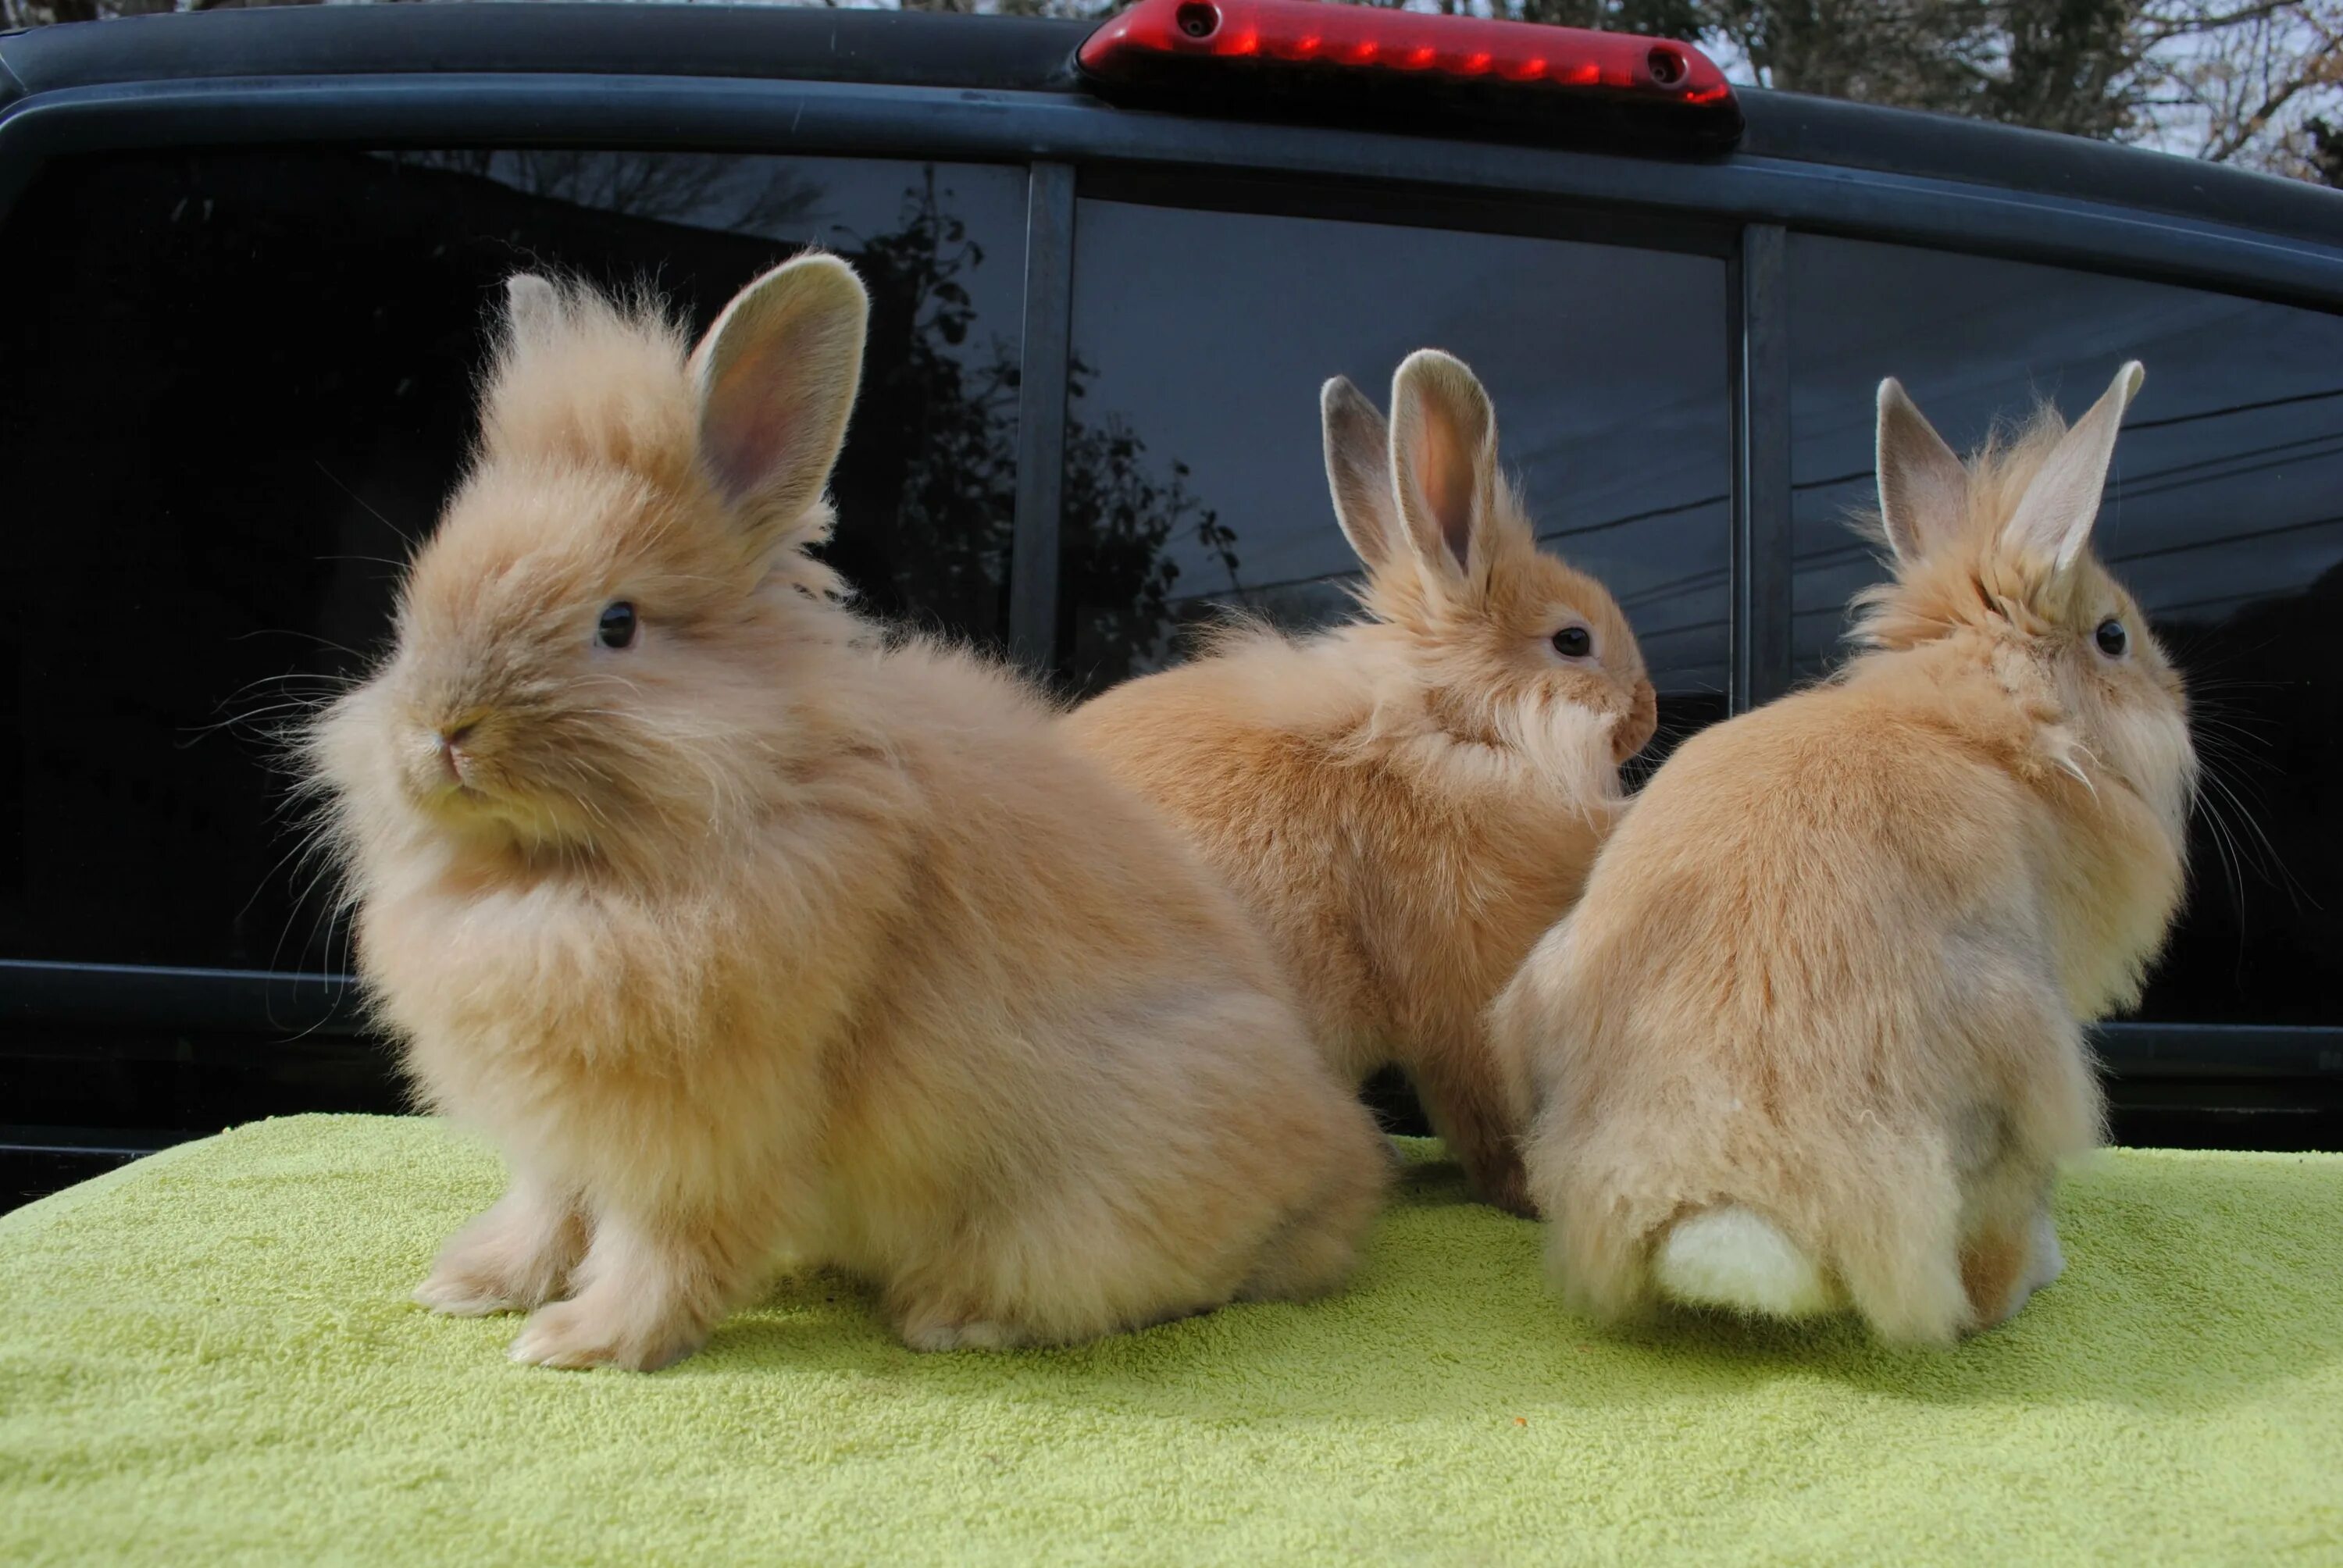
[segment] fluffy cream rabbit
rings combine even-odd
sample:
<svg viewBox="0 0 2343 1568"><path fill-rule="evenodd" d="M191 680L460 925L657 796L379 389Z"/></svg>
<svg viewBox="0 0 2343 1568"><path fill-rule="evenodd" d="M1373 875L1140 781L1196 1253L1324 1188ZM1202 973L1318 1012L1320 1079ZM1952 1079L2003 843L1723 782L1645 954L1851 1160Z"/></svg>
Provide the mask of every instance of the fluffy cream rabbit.
<svg viewBox="0 0 2343 1568"><path fill-rule="evenodd" d="M1879 393L1880 518L1896 578L1863 596L1856 638L1867 650L1831 681L1702 733L1661 768L1602 855L1574 914L1543 940L1492 1012L1496 1036L1533 1127L1526 1147L1533 1191L1553 1220L1552 1261L1567 1296L1597 1316L1619 1318L1657 1297L1783 1317L1852 1307L1889 1341L1940 1342L2005 1319L2061 1267L2046 1205L2056 1165L2098 1141L2103 1109L2079 1022L2130 1003L2179 903L2196 769L2183 687L2132 600L2087 549L2121 417L2142 374L2133 364L2071 430L2052 412L1962 466L1891 379Z"/></svg>
<svg viewBox="0 0 2343 1568"><path fill-rule="evenodd" d="M1645 744L1654 729L1654 697L1627 620L1603 586L1539 549L1521 505L1500 472L1494 410L1465 365L1433 350L1405 360L1393 378L1391 427L1347 380L1329 381L1322 397L1326 461L1341 528L1367 568L1364 619L1300 640L1253 626L1225 633L1202 659L1115 688L1073 712L1068 723L1084 746L1179 824L1269 929L1332 1060L1355 1080L1389 1062L1403 1065L1479 1196L1517 1212L1529 1212L1512 1122L1483 1035L1483 1010L1539 936L1571 905L1621 802L1616 766Z"/></svg>
<svg viewBox="0 0 2343 1568"><path fill-rule="evenodd" d="M1290 992L1240 907L1150 812L1070 746L1046 707L1004 672L931 642L887 643L833 600L836 579L807 553L830 529L824 490L858 387L867 299L843 263L816 255L769 273L733 300L693 353L654 303L622 308L581 289L520 276L486 398L478 457L406 579L393 657L316 725L309 750L355 901L362 973L426 1102L490 1134L511 1169L504 1199L447 1246L417 1297L447 1313L531 1312L510 1353L524 1362L653 1368L690 1352L780 1263L840 1265L876 1282L903 1339L920 1349L1072 1342L1254 1297L1309 1295L1337 1284L1377 1203L1388 1161L1368 1117L1320 1060Z"/></svg>

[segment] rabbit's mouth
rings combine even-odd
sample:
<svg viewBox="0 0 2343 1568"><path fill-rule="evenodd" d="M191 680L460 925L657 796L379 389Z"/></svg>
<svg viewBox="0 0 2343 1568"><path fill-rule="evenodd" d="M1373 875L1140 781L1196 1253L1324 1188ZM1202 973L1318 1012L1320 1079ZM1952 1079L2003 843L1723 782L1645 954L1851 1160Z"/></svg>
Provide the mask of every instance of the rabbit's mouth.
<svg viewBox="0 0 2343 1568"><path fill-rule="evenodd" d="M448 782L417 801L417 811L430 830L452 845L499 855L517 852L526 856L540 850L566 849L576 841L576 834L568 830L558 811L548 810L525 797L507 794L476 784Z"/></svg>
<svg viewBox="0 0 2343 1568"><path fill-rule="evenodd" d="M498 798L474 782L442 777L415 793L416 804L427 814L446 821L475 821L500 815Z"/></svg>
<svg viewBox="0 0 2343 1568"><path fill-rule="evenodd" d="M1628 710L1621 716L1612 733L1614 765L1622 765L1641 751L1654 739L1657 727L1656 700L1655 691L1648 680L1641 680L1636 684Z"/></svg>
<svg viewBox="0 0 2343 1568"><path fill-rule="evenodd" d="M510 759L481 753L446 759L436 753L411 765L406 782L410 808L429 829L462 843L528 850L555 846L573 847L594 837L595 809L516 771Z"/></svg>

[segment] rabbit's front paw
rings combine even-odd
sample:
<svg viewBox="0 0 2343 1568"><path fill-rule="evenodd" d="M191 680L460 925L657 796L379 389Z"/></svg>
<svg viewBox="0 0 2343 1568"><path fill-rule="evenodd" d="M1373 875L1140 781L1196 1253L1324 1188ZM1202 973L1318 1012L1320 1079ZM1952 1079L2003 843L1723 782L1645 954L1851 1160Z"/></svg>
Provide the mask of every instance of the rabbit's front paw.
<svg viewBox="0 0 2343 1568"><path fill-rule="evenodd" d="M538 1302L525 1299L504 1279L442 1263L413 1292L412 1301L436 1313L452 1316L484 1316L534 1308Z"/></svg>
<svg viewBox="0 0 2343 1568"><path fill-rule="evenodd" d="M935 1302L909 1308L902 1312L898 1326L900 1336L908 1347L923 1352L964 1350L999 1351L1012 1348L1026 1342L1026 1336L1008 1325Z"/></svg>
<svg viewBox="0 0 2343 1568"><path fill-rule="evenodd" d="M447 1242L412 1299L437 1313L476 1317L510 1311L529 1311L561 1295L586 1247L586 1228L575 1207L526 1182L517 1182L497 1204Z"/></svg>
<svg viewBox="0 0 2343 1568"><path fill-rule="evenodd" d="M608 1310L607 1302L597 1302L589 1296L538 1308L509 1348L508 1356L517 1362L574 1370L608 1366L639 1372L656 1371L696 1351L703 1335L687 1325L645 1322Z"/></svg>

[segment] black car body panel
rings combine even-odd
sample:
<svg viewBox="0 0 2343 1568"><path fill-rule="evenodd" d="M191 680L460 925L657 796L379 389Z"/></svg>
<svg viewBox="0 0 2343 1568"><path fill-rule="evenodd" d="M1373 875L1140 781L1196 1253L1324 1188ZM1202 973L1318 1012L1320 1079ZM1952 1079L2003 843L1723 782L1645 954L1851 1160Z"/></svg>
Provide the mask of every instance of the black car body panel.
<svg viewBox="0 0 2343 1568"><path fill-rule="evenodd" d="M1840 414L1809 370L1821 333L1792 307L1813 269L1971 256L1995 278L2118 279L2129 300L2235 299L2324 329L2343 307L2343 194L2154 154L2017 129L1748 90L1743 136L1729 155L1677 158L1631 146L1560 150L1481 136L1458 125L1261 124L1202 113L1115 108L1087 90L1072 63L1085 24L893 13L554 4L321 7L160 16L0 35L0 241L46 172L103 159L297 147L616 149L890 160L1011 169L1023 184L1011 376L998 389L1014 474L1000 618L970 632L1077 684L1078 582L1063 578L1069 452L1084 437L1067 415L1088 374L1078 304L1085 212L1192 212L1500 236L1705 259L1720 284L1714 308L1717 636L1723 672L1705 718L1775 696L1812 672L1797 588L1818 553L1802 530L1865 476L1802 455L1799 421ZM307 1108L386 1109L399 1103L387 1054L365 1035L348 983L332 974L0 950L0 1146L19 1150L17 1191L247 1115ZM2169 1017L2102 1030L2122 1138L2297 1148L2343 1144L2343 984L2329 976L2264 1008L2184 999ZM2269 440L2202 460L2248 475L2257 452L2325 453L2325 427L2262 429ZM2329 396L2288 386L2179 417L2216 420ZM2290 760L2299 822L2319 822L2321 755ZM2335 900L2333 888L2282 886L2300 847L2289 841L2262 900ZM2327 710L2336 678L2321 665L2286 723ZM2324 514L2239 534L2323 539ZM44 528L17 484L6 529ZM0 833L47 831L25 806ZM2189 972L2219 977L2220 955L2207 946ZM2301 916L2290 940L2316 944L2318 925ZM2197 458L2177 451L2175 485ZM2200 548L2188 538L2146 554Z"/></svg>

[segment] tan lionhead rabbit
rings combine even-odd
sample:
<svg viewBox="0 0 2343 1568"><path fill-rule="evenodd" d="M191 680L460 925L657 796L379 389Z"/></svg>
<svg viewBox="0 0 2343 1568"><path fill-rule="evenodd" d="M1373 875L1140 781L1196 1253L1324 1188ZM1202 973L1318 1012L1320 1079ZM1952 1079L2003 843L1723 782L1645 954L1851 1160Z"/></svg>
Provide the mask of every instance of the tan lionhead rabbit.
<svg viewBox="0 0 2343 1568"><path fill-rule="evenodd" d="M1941 1342L2006 1319L2062 1267L2046 1203L2057 1164L2099 1141L2103 1109L2080 1023L2133 1001L2179 901L2196 769L2182 684L2131 599L2087 548L2121 417L2143 375L2134 363L2071 430L2046 410L2015 438L1992 442L1964 468L1892 379L1879 388L1880 521L1896 577L1861 596L1855 638L1865 650L1832 680L1695 736L1658 771L1602 855L1577 910L1541 943L1492 1012L1498 1042L1534 1126L1525 1145L1533 1191L1552 1220L1551 1260L1568 1298L1597 1317L1620 1318L1659 1298L1785 1318L1852 1308L1889 1342Z"/></svg>
<svg viewBox="0 0 2343 1568"><path fill-rule="evenodd" d="M1346 379L1330 380L1322 395L1327 466L1340 526L1366 568L1363 619L1301 639L1250 624L1223 633L1202 659L1115 688L1076 710L1068 721L1083 744L1181 826L1269 929L1331 1057L1354 1081L1392 1061L1403 1066L1478 1196L1516 1212L1529 1212L1512 1120L1484 1038L1483 1010L1539 936L1571 905L1621 802L1616 766L1646 744L1655 726L1654 696L1627 620L1604 587L1538 548L1527 517L1499 468L1495 413L1482 386L1456 358L1428 349L1411 356L1395 373L1390 425Z"/></svg>
<svg viewBox="0 0 2343 1568"><path fill-rule="evenodd" d="M417 1298L445 1313L530 1311L513 1358L559 1366L656 1367L690 1352L780 1263L837 1265L874 1281L903 1339L921 1349L1072 1342L1249 1298L1309 1295L1337 1284L1377 1203L1387 1159L1370 1119L1320 1060L1293 1000L1242 910L1157 818L1070 747L1047 707L1005 673L932 642L886 642L835 601L836 579L807 553L830 528L824 490L858 387L867 298L843 263L815 255L772 271L734 299L694 352L654 303L622 308L578 287L516 277L473 467L407 576L393 656L320 719L308 744L349 883L367 988L427 1104L487 1131L508 1160L509 1191L443 1251Z"/></svg>

